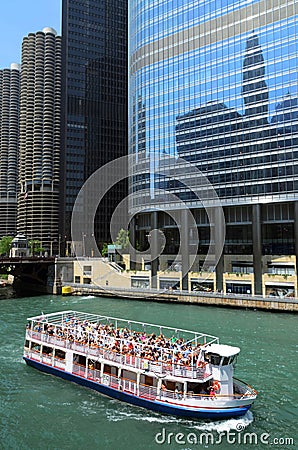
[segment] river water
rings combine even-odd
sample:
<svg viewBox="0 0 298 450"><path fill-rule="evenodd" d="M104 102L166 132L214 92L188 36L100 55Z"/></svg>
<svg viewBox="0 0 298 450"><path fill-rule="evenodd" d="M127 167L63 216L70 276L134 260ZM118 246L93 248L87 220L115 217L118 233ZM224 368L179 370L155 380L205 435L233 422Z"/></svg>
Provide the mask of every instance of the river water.
<svg viewBox="0 0 298 450"><path fill-rule="evenodd" d="M297 421L298 384L297 369L298 344L297 339L297 315L190 305L166 304L121 299L86 297L38 296L27 298L1 298L0 303L0 449L60 449L72 449L149 450L158 448L192 450L197 448L220 449L268 448L285 449L298 448ZM198 420L181 419L152 412L110 399L90 390L45 374L27 366L22 360L24 334L27 317L40 314L70 309L143 321L199 331L219 336L221 343L239 346L241 350L236 369L236 376L252 385L259 391L259 395L251 410L242 419L233 419L217 422Z"/></svg>

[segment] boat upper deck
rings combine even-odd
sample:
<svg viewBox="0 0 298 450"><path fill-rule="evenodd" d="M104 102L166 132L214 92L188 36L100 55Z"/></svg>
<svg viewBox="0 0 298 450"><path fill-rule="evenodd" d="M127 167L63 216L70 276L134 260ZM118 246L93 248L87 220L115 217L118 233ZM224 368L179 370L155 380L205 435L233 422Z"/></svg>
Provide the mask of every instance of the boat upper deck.
<svg viewBox="0 0 298 450"><path fill-rule="evenodd" d="M41 332L52 328L56 331L61 329L78 334L84 332L90 335L94 334L97 335L100 329L102 335L113 335L118 338L125 337L126 339L133 336L139 337L141 342L145 342L153 336L158 339L160 336L173 344L178 341L185 346L205 346L214 343L219 343L219 338L215 336L203 333L177 328L143 322L139 322L125 319L82 312L69 310L47 314L42 313L41 315L26 319L31 323L31 328L35 328L38 323Z"/></svg>
<svg viewBox="0 0 298 450"><path fill-rule="evenodd" d="M204 379L210 376L207 364L203 362L202 350L212 344L217 344L219 339L212 335L176 328L117 318L74 311L63 311L55 313L28 318L27 331L27 338L37 339L57 346L75 350L92 357L102 357L110 361L132 367L136 369L145 369L153 372L168 373L178 376L194 377Z"/></svg>

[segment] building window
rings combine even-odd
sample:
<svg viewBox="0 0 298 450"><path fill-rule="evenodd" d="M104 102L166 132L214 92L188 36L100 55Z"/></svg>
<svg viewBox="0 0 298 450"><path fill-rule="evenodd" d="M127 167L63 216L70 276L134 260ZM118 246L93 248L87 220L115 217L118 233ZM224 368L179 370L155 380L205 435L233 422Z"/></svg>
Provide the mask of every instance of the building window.
<svg viewBox="0 0 298 450"><path fill-rule="evenodd" d="M89 266L84 266L83 269L83 275L92 275L92 267L88 265Z"/></svg>

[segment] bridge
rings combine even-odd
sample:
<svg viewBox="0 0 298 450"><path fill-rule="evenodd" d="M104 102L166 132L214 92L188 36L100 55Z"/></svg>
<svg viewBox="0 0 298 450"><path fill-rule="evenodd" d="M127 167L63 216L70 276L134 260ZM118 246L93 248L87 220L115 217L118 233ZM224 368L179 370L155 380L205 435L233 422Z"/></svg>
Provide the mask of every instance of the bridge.
<svg viewBox="0 0 298 450"><path fill-rule="evenodd" d="M14 276L13 286L19 293L57 293L57 288L59 288L59 281L56 276L56 271L55 269L56 257L35 257L0 257L0 274L10 274Z"/></svg>

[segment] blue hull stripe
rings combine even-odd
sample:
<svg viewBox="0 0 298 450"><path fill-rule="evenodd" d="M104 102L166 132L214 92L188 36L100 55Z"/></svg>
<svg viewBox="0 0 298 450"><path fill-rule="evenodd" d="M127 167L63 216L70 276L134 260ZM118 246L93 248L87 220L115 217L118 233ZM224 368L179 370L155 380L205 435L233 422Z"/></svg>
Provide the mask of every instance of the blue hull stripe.
<svg viewBox="0 0 298 450"><path fill-rule="evenodd" d="M219 419L242 416L247 412L251 405L243 406L238 408L220 409L187 409L183 407L174 405L172 406L156 401L152 401L121 391L114 389L110 387L70 373L57 368L40 363L29 358L23 357L27 364L43 372L60 377L61 378L95 390L107 396L129 403L133 405L142 407L162 413L186 417Z"/></svg>

